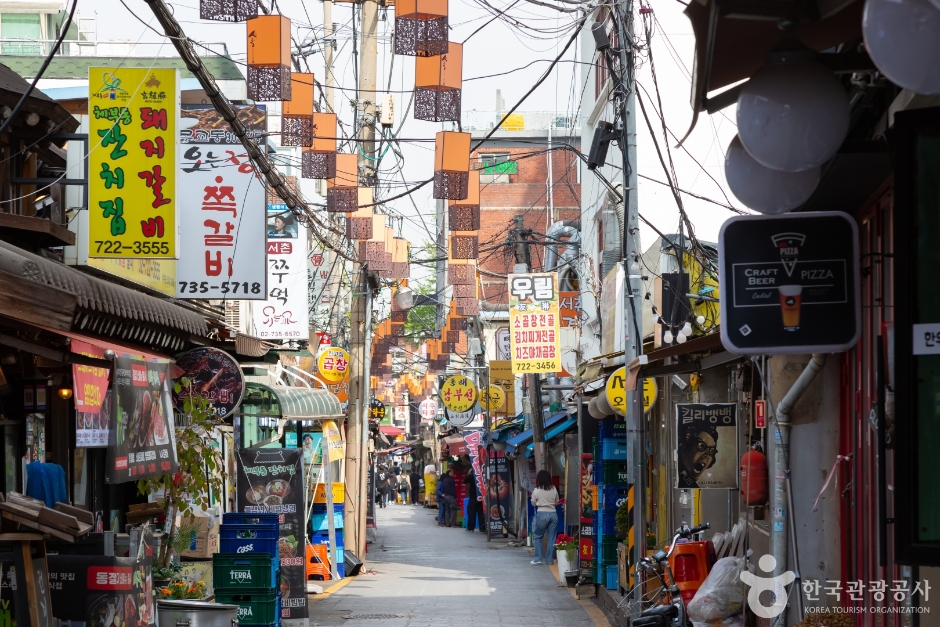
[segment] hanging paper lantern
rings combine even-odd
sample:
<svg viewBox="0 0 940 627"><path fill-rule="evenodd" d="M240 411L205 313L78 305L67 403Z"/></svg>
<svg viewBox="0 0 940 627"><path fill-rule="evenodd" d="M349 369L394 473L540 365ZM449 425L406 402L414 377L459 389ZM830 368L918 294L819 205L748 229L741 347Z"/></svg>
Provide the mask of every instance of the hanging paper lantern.
<svg viewBox="0 0 940 627"><path fill-rule="evenodd" d="M247 95L249 99L257 101L282 101L291 99L291 54L290 19L280 15L266 15L247 20Z"/></svg>
<svg viewBox="0 0 940 627"><path fill-rule="evenodd" d="M302 178L328 179L336 177L337 125L336 114L314 112L312 116L312 141L310 147L303 150L302 155Z"/></svg>
<svg viewBox="0 0 940 627"><path fill-rule="evenodd" d="M327 179L327 212L350 212L358 210L358 160L356 154L336 154L336 168L335 177Z"/></svg>
<svg viewBox="0 0 940 627"><path fill-rule="evenodd" d="M410 277L410 265L409 261L410 253L410 243L406 240L402 238L395 238L395 247L393 252L392 269L392 278L401 279L406 279Z"/></svg>
<svg viewBox="0 0 940 627"><path fill-rule="evenodd" d="M358 204L362 207L346 214L346 237L351 240L368 240L372 238L375 232L373 226L374 216L374 206L371 206L373 201L373 190L370 188L358 188Z"/></svg>
<svg viewBox="0 0 940 627"><path fill-rule="evenodd" d="M241 22L258 16L258 7L257 0L200 0L200 19L207 20L229 22Z"/></svg>
<svg viewBox="0 0 940 627"><path fill-rule="evenodd" d="M440 56L416 58L414 115L416 119L435 122L452 121L460 121L461 113L462 73L462 44L450 42L448 51Z"/></svg>
<svg viewBox="0 0 940 627"><path fill-rule="evenodd" d="M452 264L448 264L448 285L464 285L462 284L473 285L476 281L476 265L472 263L462 264Z"/></svg>
<svg viewBox="0 0 940 627"><path fill-rule="evenodd" d="M448 0L398 0L396 5L395 28L395 54L410 56L435 56L448 52Z"/></svg>
<svg viewBox="0 0 940 627"><path fill-rule="evenodd" d="M291 98L283 103L282 114L281 146L298 146L309 147L312 143L313 131L314 75L310 73L296 73L291 73Z"/></svg>
<svg viewBox="0 0 940 627"><path fill-rule="evenodd" d="M433 198L441 199L463 200L468 198L469 164L471 134L451 131L441 131L436 134Z"/></svg>
<svg viewBox="0 0 940 627"><path fill-rule="evenodd" d="M477 259L479 253L478 248L479 244L477 235L461 234L451 236L449 250L451 260L460 260Z"/></svg>
<svg viewBox="0 0 940 627"><path fill-rule="evenodd" d="M466 199L449 201L448 210L448 224L451 231L478 231L480 227L480 174L478 170L470 169L468 173L468 193Z"/></svg>

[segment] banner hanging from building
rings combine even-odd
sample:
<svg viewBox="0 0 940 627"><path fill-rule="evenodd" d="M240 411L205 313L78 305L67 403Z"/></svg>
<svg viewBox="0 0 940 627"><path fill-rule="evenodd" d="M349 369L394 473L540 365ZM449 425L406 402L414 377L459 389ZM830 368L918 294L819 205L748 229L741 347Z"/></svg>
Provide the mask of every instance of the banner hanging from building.
<svg viewBox="0 0 940 627"><path fill-rule="evenodd" d="M109 423L112 412L111 408L113 395L112 390L106 390L105 399L98 411L93 413L76 410L76 448L106 448L109 444Z"/></svg>
<svg viewBox="0 0 940 627"><path fill-rule="evenodd" d="M88 257L174 259L178 257L176 168L177 158L177 131L180 103L178 70L104 67L90 67L89 72L89 141L98 147L88 154L89 232Z"/></svg>
<svg viewBox="0 0 940 627"><path fill-rule="evenodd" d="M105 483L121 483L175 473L177 468L173 412L169 386L169 363L152 361L131 357L116 357L114 363L113 393Z"/></svg>
<svg viewBox="0 0 940 627"><path fill-rule="evenodd" d="M109 385L109 369L78 364L73 364L72 368L74 401L76 411L89 414L98 414L102 407ZM71 352L89 357L105 360L104 348L73 339L70 344Z"/></svg>
<svg viewBox="0 0 940 627"><path fill-rule="evenodd" d="M676 471L676 488L714 488L729 489L738 487L738 464L737 407L735 403L685 404L676 404L677 423L675 447Z"/></svg>
<svg viewBox="0 0 940 627"><path fill-rule="evenodd" d="M510 530L514 528L513 517L513 493L511 485L511 477L507 459L502 452L497 451L489 459L489 483L487 493L488 517L491 533L504 533L504 528Z"/></svg>
<svg viewBox="0 0 940 627"><path fill-rule="evenodd" d="M267 212L267 298L262 302L254 303L252 307L252 335L266 340L277 339L307 340L309 336L307 229L297 221L285 204L269 204Z"/></svg>
<svg viewBox="0 0 940 627"><path fill-rule="evenodd" d="M321 242L314 241L308 258L309 264L311 299L310 304L311 328L320 329L329 329L332 309L332 296L328 286L331 281L338 283L340 271L337 263L335 263L335 255L326 249Z"/></svg>
<svg viewBox="0 0 940 627"><path fill-rule="evenodd" d="M559 305L556 273L509 274L510 301L509 306L510 322L511 362L513 374L546 373L556 373L561 371Z"/></svg>
<svg viewBox="0 0 940 627"><path fill-rule="evenodd" d="M475 481L477 488L477 501L485 501L485 483L484 460L481 454L482 433L479 431L470 431L463 434L466 447L467 453L470 458L474 474Z"/></svg>
<svg viewBox="0 0 940 627"><path fill-rule="evenodd" d="M177 267L177 297L191 299L216 299L265 300L267 292L265 218L266 205L264 185L239 140L215 108L199 106L182 110L180 123L179 208L186 228L181 229L179 263ZM262 105L235 107L252 136L260 137L266 132L266 111Z"/></svg>

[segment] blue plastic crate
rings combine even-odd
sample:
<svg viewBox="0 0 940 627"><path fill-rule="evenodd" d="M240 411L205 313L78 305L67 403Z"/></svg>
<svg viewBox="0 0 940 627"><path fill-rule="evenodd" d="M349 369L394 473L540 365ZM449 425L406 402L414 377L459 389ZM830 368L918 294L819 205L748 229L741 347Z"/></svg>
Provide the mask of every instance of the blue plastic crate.
<svg viewBox="0 0 940 627"><path fill-rule="evenodd" d="M603 492L600 496L602 504L598 505L605 511L615 511L620 507L621 503L627 500L629 490L628 486L612 485L604 485Z"/></svg>
<svg viewBox="0 0 940 627"><path fill-rule="evenodd" d="M257 513L235 512L229 512L223 514L222 524L252 525L256 524L265 525L279 525L280 514L274 513Z"/></svg>
<svg viewBox="0 0 940 627"><path fill-rule="evenodd" d="M316 513L325 513L327 510L327 505L325 504L313 503L311 512ZM344 504L334 504L333 508L335 513L344 513Z"/></svg>
<svg viewBox="0 0 940 627"><path fill-rule="evenodd" d="M615 533L616 515L616 510L604 511L598 512L597 519L594 527L595 535L612 535Z"/></svg>
<svg viewBox="0 0 940 627"><path fill-rule="evenodd" d="M602 439L616 439L626 441L626 422L605 419L598 421L599 429L599 437Z"/></svg>
<svg viewBox="0 0 940 627"><path fill-rule="evenodd" d="M247 525L222 523L220 530L220 552L233 554L254 553L267 553L279 558L278 543L278 525Z"/></svg>
<svg viewBox="0 0 940 627"><path fill-rule="evenodd" d="M337 574L341 577L345 577L345 566L341 559L337 566Z"/></svg>
<svg viewBox="0 0 940 627"><path fill-rule="evenodd" d="M609 590L618 590L618 569L617 565L609 565L605 567L605 587Z"/></svg>
<svg viewBox="0 0 940 627"><path fill-rule="evenodd" d="M625 440L613 439L604 439L602 443L602 458L604 461L615 460L627 460L627 449Z"/></svg>
<svg viewBox="0 0 940 627"><path fill-rule="evenodd" d="M325 511L322 513L313 512L311 515L311 527L313 531L321 531L328 530L328 519ZM342 529L344 525L343 520L344 520L342 512L333 512L335 530Z"/></svg>
<svg viewBox="0 0 940 627"><path fill-rule="evenodd" d="M317 545L329 545L329 535L328 531L316 531L310 535L309 543ZM342 530L338 529L335 531L336 537L337 548L342 548L344 545Z"/></svg>

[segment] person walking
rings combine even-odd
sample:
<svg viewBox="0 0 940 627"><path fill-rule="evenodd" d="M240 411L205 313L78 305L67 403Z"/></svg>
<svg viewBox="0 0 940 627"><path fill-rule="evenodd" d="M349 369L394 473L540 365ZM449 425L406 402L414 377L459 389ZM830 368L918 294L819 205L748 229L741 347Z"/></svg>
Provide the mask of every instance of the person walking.
<svg viewBox="0 0 940 627"><path fill-rule="evenodd" d="M456 525L457 504L456 495L456 486L452 469L448 469L446 473L441 480L441 497L445 506L445 527L452 527Z"/></svg>
<svg viewBox="0 0 940 627"><path fill-rule="evenodd" d="M478 500L478 492L475 471L471 468L464 479L468 501L467 510L467 523L466 527L468 532L472 532L478 527L480 531L485 533L485 526L482 502Z"/></svg>
<svg viewBox="0 0 940 627"><path fill-rule="evenodd" d="M558 522L556 507L559 500L558 492L551 482L551 476L547 470L540 470L536 477L536 487L531 496L531 502L536 511L532 526L533 532L535 549L534 558L530 563L534 565L545 563L552 564L554 556L554 541L556 537ZM542 546L545 539L547 539L547 547L543 550Z"/></svg>
<svg viewBox="0 0 940 627"><path fill-rule="evenodd" d="M410 485L411 501L412 505L417 505L420 491L420 484L421 478L416 469L413 467L409 477Z"/></svg>
<svg viewBox="0 0 940 627"><path fill-rule="evenodd" d="M398 479L398 484L397 488L400 499L401 504L408 504L408 495L410 488L410 480L406 474L402 473Z"/></svg>
<svg viewBox="0 0 940 627"><path fill-rule="evenodd" d="M397 481L392 471L388 471L386 474L386 504L395 502L397 490Z"/></svg>
<svg viewBox="0 0 940 627"><path fill-rule="evenodd" d="M436 498L438 506L438 526L442 527L445 523L446 507L442 493L444 474L441 474L438 478L436 485Z"/></svg>
<svg viewBox="0 0 940 627"><path fill-rule="evenodd" d="M384 508L386 503L388 483L387 478L387 473L384 467L380 465L376 471L376 484L375 489L377 502L380 508Z"/></svg>

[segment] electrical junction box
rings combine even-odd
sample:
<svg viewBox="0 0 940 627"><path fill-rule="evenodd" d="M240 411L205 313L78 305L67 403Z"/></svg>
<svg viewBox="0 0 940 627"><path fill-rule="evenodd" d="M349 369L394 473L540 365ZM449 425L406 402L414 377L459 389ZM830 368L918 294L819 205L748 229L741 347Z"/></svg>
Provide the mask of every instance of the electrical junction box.
<svg viewBox="0 0 940 627"><path fill-rule="evenodd" d="M383 127L391 127L394 123L394 99L392 94L384 94L382 100L380 118L380 122Z"/></svg>

